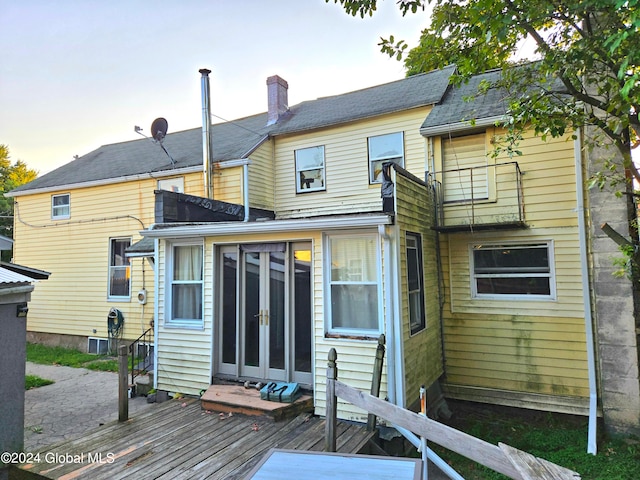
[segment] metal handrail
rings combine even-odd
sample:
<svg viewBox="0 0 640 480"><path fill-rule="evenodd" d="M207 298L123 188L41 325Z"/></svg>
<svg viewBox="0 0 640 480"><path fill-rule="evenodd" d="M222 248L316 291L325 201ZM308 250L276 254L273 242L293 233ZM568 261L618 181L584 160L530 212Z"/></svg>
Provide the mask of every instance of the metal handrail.
<svg viewBox="0 0 640 480"><path fill-rule="evenodd" d="M134 385L134 380L136 376L140 375L140 373L147 370L152 364L152 356L149 351L149 346L153 337L152 333L152 328L149 328L141 335L129 345L129 352L131 360L131 385ZM138 346L142 343L145 346L142 358L139 357L140 350Z"/></svg>
<svg viewBox="0 0 640 480"><path fill-rule="evenodd" d="M443 226L445 222L444 213L445 205L469 204L471 209L471 225L476 225L476 213L477 203L483 202L487 200L486 198L476 199L473 182L473 174L474 170L481 169L485 170L491 168L499 169L501 167L513 166L516 177L513 186L517 194L517 215L519 223L524 221L524 200L523 193L522 172L517 161L506 162L454 169L450 169L431 172L427 172L427 178L435 193L436 201L436 221L438 226ZM471 196L465 199L445 202L444 196L443 175L446 177L446 173L459 173L465 171L469 171L469 180L466 182L471 190ZM497 196L504 190L496 191Z"/></svg>

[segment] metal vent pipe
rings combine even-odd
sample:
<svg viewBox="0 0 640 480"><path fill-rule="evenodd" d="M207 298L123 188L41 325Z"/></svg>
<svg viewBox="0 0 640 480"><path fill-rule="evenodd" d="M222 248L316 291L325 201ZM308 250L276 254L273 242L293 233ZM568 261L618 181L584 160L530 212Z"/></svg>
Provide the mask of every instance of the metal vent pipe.
<svg viewBox="0 0 640 480"><path fill-rule="evenodd" d="M201 81L202 109L202 134L203 156L204 178L204 193L207 198L213 199L214 196L212 176L213 166L211 132L210 99L210 92L209 75L211 71L207 69L200 69L199 72L202 76Z"/></svg>

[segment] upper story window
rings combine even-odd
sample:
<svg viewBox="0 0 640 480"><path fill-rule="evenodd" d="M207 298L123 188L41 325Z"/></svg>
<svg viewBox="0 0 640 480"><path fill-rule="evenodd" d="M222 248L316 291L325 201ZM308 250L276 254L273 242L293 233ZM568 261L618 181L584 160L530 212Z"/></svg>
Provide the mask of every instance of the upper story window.
<svg viewBox="0 0 640 480"><path fill-rule="evenodd" d="M442 181L444 202L463 202L473 200L485 200L489 198L489 189L488 161L486 153L485 133L471 135L467 135L459 137L442 137L442 162L443 166Z"/></svg>
<svg viewBox="0 0 640 480"><path fill-rule="evenodd" d="M182 245L173 245L170 252L170 266L167 271L170 285L170 296L168 300L169 307L167 311L167 325L202 328L203 324L203 248L201 244Z"/></svg>
<svg viewBox="0 0 640 480"><path fill-rule="evenodd" d="M51 215L52 219L65 219L70 218L70 194L52 195L52 206Z"/></svg>
<svg viewBox="0 0 640 480"><path fill-rule="evenodd" d="M382 183L382 164L386 162L393 162L404 168L404 136L402 132L388 134L370 137L368 139L369 175L369 180L370 184L378 183Z"/></svg>
<svg viewBox="0 0 640 480"><path fill-rule="evenodd" d="M471 249L472 281L472 296L476 298L490 298L499 299L503 298L538 299L555 299L556 295L553 262L553 250L551 241L542 243L518 244L481 244L473 245Z"/></svg>
<svg viewBox="0 0 640 480"><path fill-rule="evenodd" d="M157 185L157 189L179 193L184 193L184 177L174 177L176 178L162 179L158 180Z"/></svg>
<svg viewBox="0 0 640 480"><path fill-rule="evenodd" d="M130 298L131 274L131 270L129 258L125 254L126 249L131 245L131 238L110 238L109 271L109 284L108 295L109 299L121 300Z"/></svg>
<svg viewBox="0 0 640 480"><path fill-rule="evenodd" d="M422 253L422 239L420 234L407 232L406 235L406 246L407 278L411 334L414 334L424 329L426 325L425 317L424 298L424 283Z"/></svg>
<svg viewBox="0 0 640 480"><path fill-rule="evenodd" d="M316 146L297 150L295 152L296 184L296 192L301 193L305 192L325 190L325 155L324 146Z"/></svg>
<svg viewBox="0 0 640 480"><path fill-rule="evenodd" d="M380 286L379 250L376 235L358 235L332 235L328 237L328 264L330 268L329 284L330 310L328 317L328 330L334 333L344 333L358 335L374 335L380 332L381 327Z"/></svg>

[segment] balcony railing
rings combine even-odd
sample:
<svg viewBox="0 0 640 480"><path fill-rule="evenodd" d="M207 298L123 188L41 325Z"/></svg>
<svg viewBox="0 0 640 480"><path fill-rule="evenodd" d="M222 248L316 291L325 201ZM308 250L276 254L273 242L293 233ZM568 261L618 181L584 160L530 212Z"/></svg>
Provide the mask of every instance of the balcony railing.
<svg viewBox="0 0 640 480"><path fill-rule="evenodd" d="M437 229L441 231L461 231L489 229L522 228L526 226L525 222L524 201L522 183L522 173L517 162L501 163L467 168L447 170L429 173L429 179L436 192L437 218Z"/></svg>

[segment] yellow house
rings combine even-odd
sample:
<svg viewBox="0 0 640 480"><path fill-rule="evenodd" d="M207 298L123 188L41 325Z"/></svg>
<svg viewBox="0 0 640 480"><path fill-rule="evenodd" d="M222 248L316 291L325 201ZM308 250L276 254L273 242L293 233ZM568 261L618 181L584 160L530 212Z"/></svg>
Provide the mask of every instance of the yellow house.
<svg viewBox="0 0 640 480"><path fill-rule="evenodd" d="M596 386L598 335L594 330L592 235L585 224L584 155L579 141L567 138L544 141L528 134L520 146L523 154L515 159L490 154L502 131L494 125L505 113L499 94L491 91L474 104L464 100L481 82L499 73L489 72L456 89L448 86L453 67L358 91L287 106L288 83L276 76L268 78L268 112L250 117L160 137L104 146L11 193L16 199L15 260L53 273L48 282L33 295L28 326L32 340L60 339L83 346L109 339L107 313L114 307L124 314L123 340L132 340L152 325L154 334L156 386L159 390L196 395L218 378L245 381L281 380L298 382L315 392L315 412L323 415L326 360L330 348L336 349L341 380L369 391L378 337L386 334L386 354L381 395L402 406L415 405L421 385L441 385L447 397L532 408L594 415L597 401L604 410L606 396ZM340 417L363 422L367 414L349 405L340 405ZM205 112L208 104L208 70L201 76Z"/></svg>

